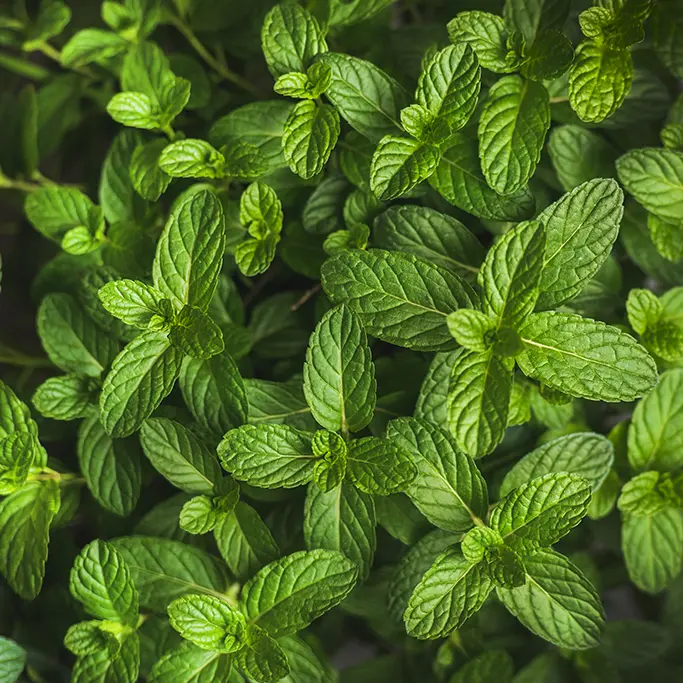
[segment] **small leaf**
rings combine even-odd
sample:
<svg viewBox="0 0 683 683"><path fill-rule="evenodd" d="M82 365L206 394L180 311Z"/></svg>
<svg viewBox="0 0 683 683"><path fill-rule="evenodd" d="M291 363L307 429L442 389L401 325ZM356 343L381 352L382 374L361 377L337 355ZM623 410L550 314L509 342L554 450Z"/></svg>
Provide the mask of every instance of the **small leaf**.
<svg viewBox="0 0 683 683"><path fill-rule="evenodd" d="M514 69L508 66L506 59L506 33L505 24L502 18L496 15L481 11L469 11L467 12L459 12L457 16L449 22L447 26L450 39L452 43L458 44L465 42L474 50L482 67L498 73L513 71Z"/></svg>
<svg viewBox="0 0 683 683"><path fill-rule="evenodd" d="M349 447L347 469L350 478L359 489L369 494L380 495L387 495L405 490L416 477L417 469L409 457L391 442L375 437L365 437L351 441Z"/></svg>
<svg viewBox="0 0 683 683"><path fill-rule="evenodd" d="M167 145L159 155L158 166L161 171L170 177L189 178L221 178L226 175L225 170L226 159L221 153L204 140L196 139L185 139Z"/></svg>
<svg viewBox="0 0 683 683"><path fill-rule="evenodd" d="M270 637L265 630L255 625L250 625L247 629L245 646L236 653L236 663L240 670L251 679L264 683L274 683L288 675L290 671L287 657L275 639Z"/></svg>

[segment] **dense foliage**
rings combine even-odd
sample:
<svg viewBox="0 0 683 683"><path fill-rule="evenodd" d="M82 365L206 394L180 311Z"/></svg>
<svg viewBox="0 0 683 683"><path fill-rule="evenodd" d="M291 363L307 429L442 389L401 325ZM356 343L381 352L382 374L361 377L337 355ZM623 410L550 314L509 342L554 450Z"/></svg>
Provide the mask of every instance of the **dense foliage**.
<svg viewBox="0 0 683 683"><path fill-rule="evenodd" d="M0 252L3 259L0 345L0 682L157 683L513 683L681 683L683 672L683 0L310 0L106 0L102 2L7 0L0 11Z"/></svg>

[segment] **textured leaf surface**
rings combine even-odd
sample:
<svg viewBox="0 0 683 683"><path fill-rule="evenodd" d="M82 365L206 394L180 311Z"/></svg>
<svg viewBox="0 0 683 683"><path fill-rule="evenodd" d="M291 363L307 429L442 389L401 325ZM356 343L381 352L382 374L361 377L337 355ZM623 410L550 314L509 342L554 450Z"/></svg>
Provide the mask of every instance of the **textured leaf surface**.
<svg viewBox="0 0 683 683"><path fill-rule="evenodd" d="M452 348L455 344L446 327L446 315L459 307L472 307L475 296L470 287L457 276L434 265L410 255L378 250L364 251L350 251L344 252L326 261L322 270L323 288L334 303L344 302L358 317L368 333L391 343L419 350L439 350Z"/></svg>
<svg viewBox="0 0 683 683"><path fill-rule="evenodd" d="M460 12L447 26L450 39L455 44L466 42L475 52L482 67L495 72L505 72L513 70L506 63L506 30L504 21L501 17L487 12L479 11L470 11L468 12Z"/></svg>
<svg viewBox="0 0 683 683"><path fill-rule="evenodd" d="M417 471L407 454L390 441L376 437L366 437L354 440L350 443L348 452L347 469L348 475L357 487L368 494L387 495L405 490L415 478Z"/></svg>
<svg viewBox="0 0 683 683"><path fill-rule="evenodd" d="M203 649L186 640L178 646L168 651L154 664L148 680L152 683L210 683L217 680L227 679L231 674L233 656Z"/></svg>
<svg viewBox="0 0 683 683"><path fill-rule="evenodd" d="M438 353L434 356L421 385L413 416L418 419L428 421L448 431L448 403L447 399L453 365L461 352L461 348L453 351Z"/></svg>

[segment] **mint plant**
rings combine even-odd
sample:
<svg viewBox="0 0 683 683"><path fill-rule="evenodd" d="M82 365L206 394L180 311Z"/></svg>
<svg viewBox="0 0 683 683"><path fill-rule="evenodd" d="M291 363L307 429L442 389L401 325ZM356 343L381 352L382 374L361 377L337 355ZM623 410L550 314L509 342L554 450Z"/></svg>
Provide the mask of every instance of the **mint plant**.
<svg viewBox="0 0 683 683"><path fill-rule="evenodd" d="M122 0L70 4L61 0L12 0L0 15L0 682L301 683L622 683L683 681L680 647L683 624L683 237L683 7L680 0L497 0L478 3L414 0Z"/></svg>

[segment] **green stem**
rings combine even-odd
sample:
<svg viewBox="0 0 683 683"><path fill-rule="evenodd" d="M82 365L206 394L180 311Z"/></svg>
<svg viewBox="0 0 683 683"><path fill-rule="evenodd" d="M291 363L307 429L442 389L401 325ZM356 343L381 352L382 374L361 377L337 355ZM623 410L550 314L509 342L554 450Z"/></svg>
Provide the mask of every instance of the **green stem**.
<svg viewBox="0 0 683 683"><path fill-rule="evenodd" d="M35 64L27 60L4 53L0 53L0 67L24 77L39 81L46 79L51 75L50 71L41 65Z"/></svg>
<svg viewBox="0 0 683 683"><path fill-rule="evenodd" d="M11 189L26 192L32 192L40 188L40 184L19 180L11 179L5 176L0 171L0 189Z"/></svg>
<svg viewBox="0 0 683 683"><path fill-rule="evenodd" d="M248 80L232 71L212 55L206 47L200 41L192 30L180 17L175 16L171 18L171 23L186 39L203 60L222 77L245 90L256 97L261 98L261 93Z"/></svg>

